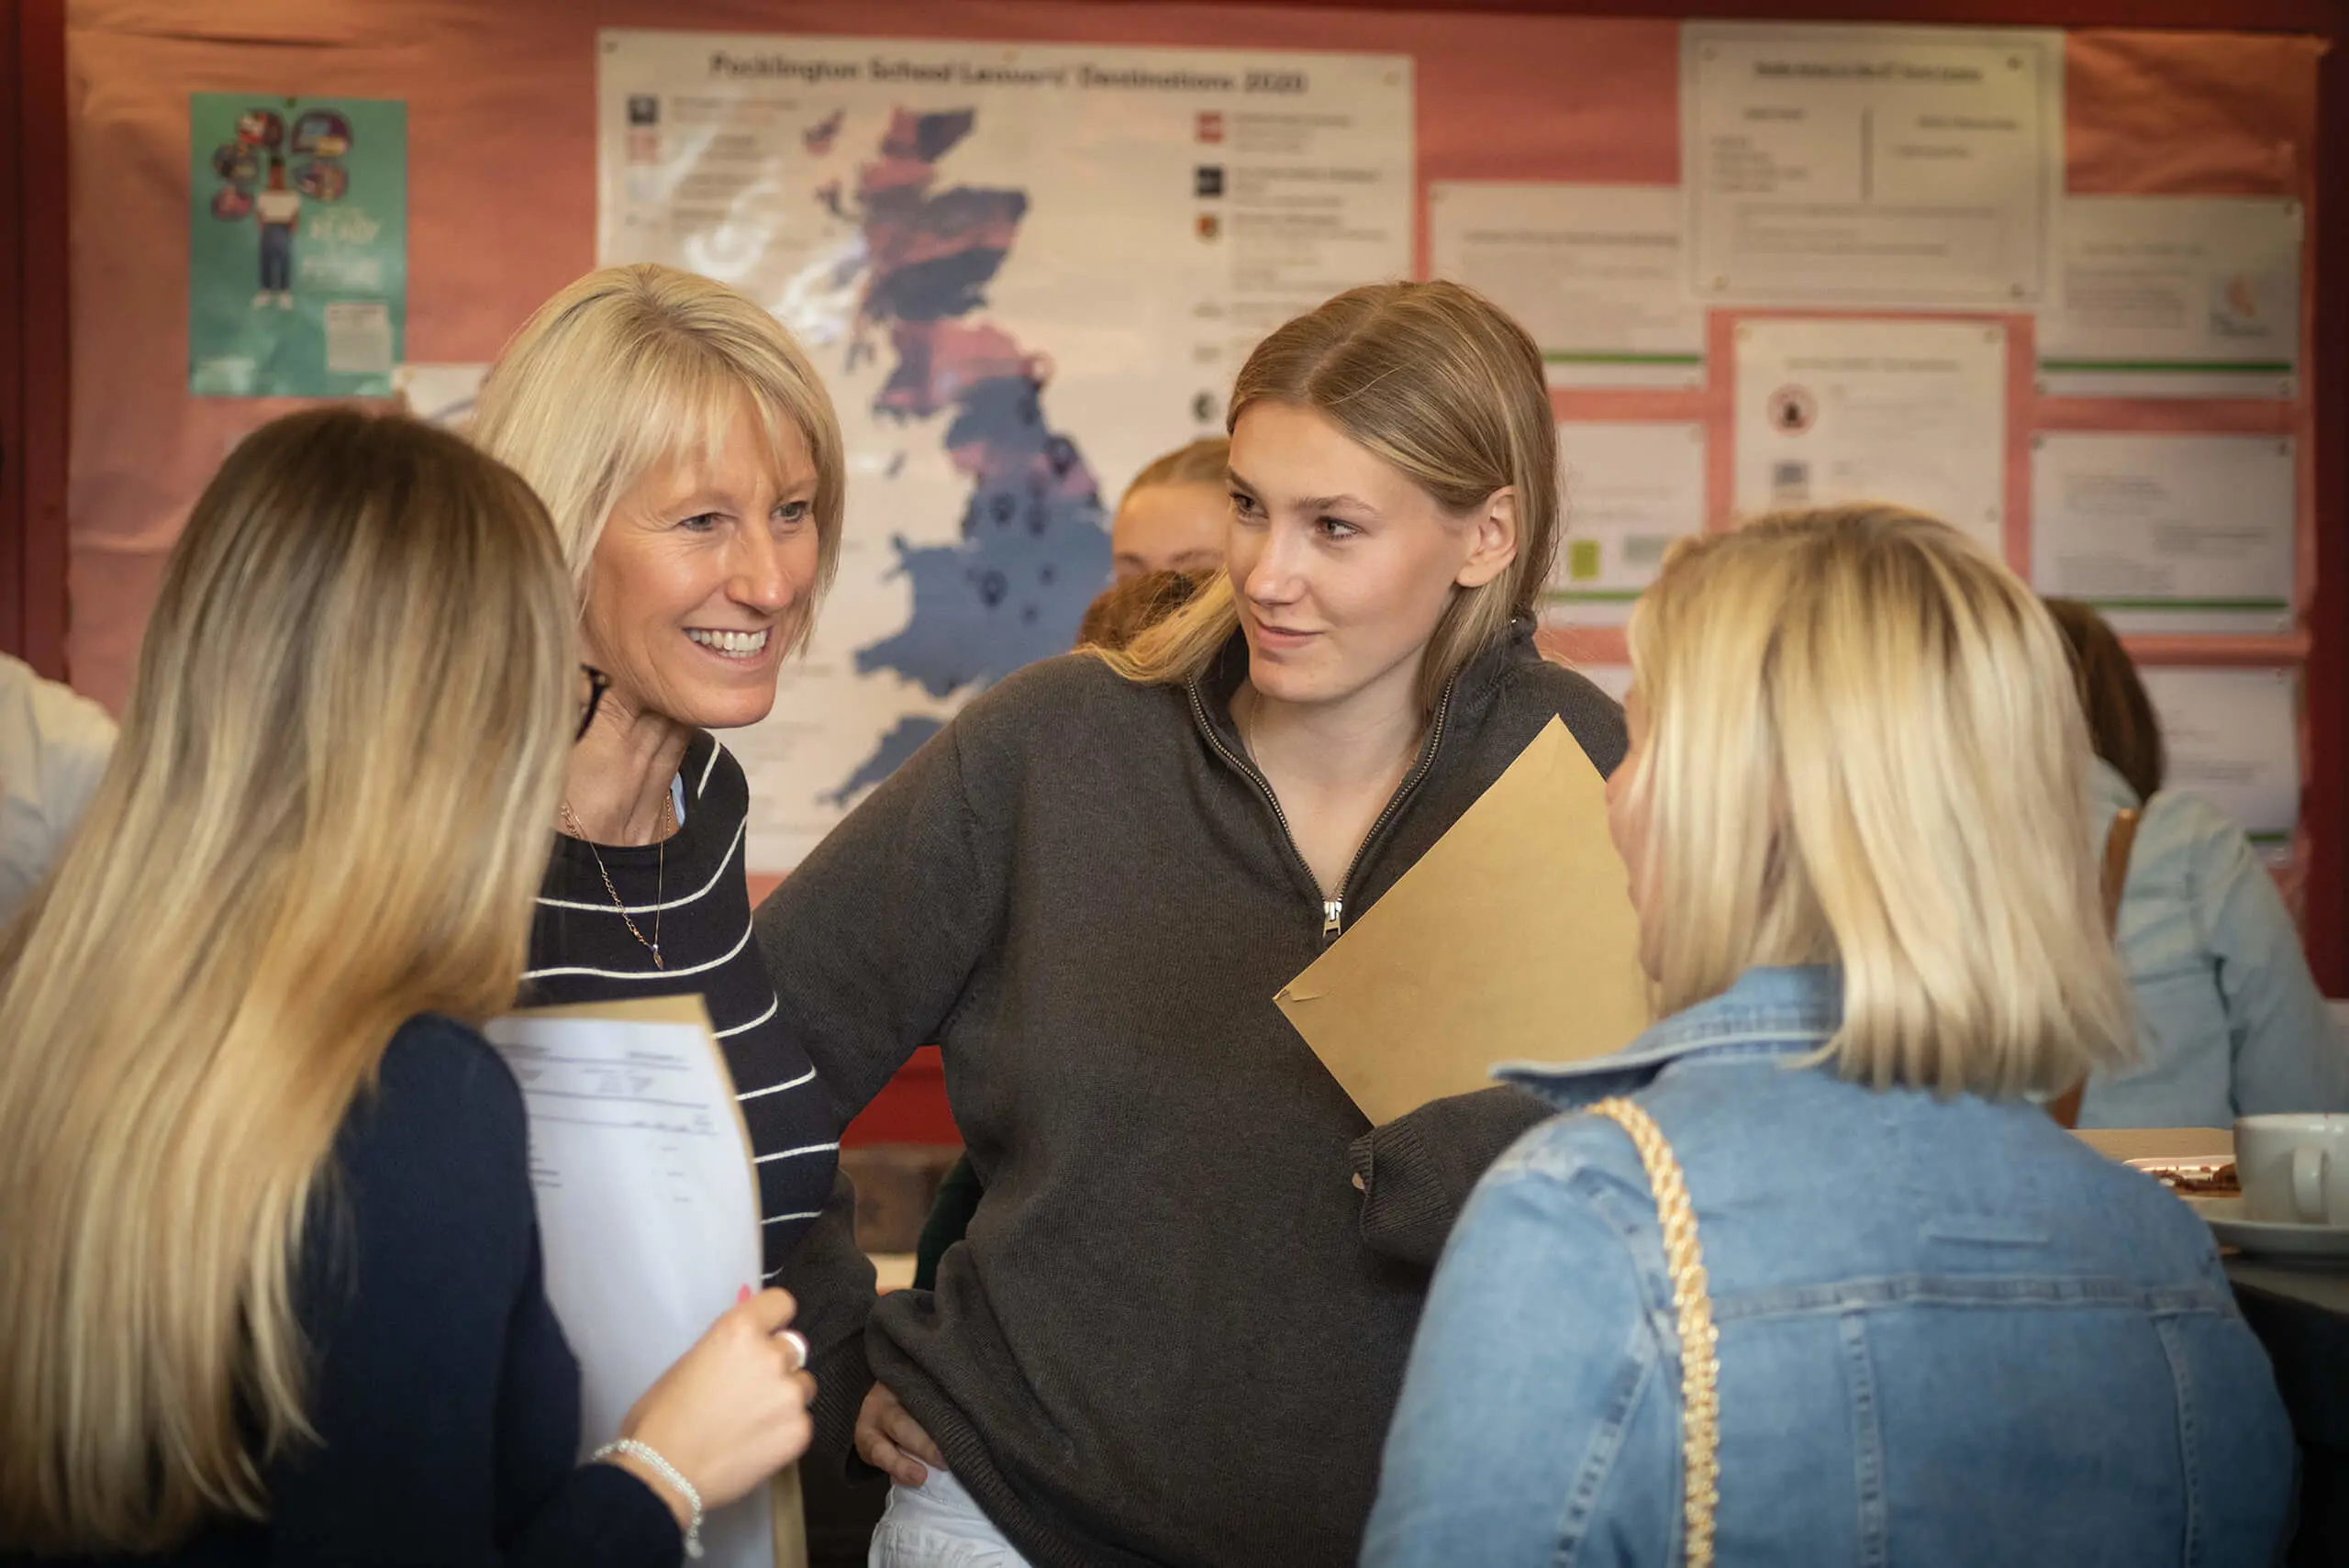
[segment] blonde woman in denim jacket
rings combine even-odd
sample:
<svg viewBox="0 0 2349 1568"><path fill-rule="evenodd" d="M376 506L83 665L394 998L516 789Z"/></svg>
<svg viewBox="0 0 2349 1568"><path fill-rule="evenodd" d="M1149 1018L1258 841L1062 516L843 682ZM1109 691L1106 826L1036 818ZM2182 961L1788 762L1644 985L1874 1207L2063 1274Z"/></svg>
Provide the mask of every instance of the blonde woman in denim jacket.
<svg viewBox="0 0 2349 1568"><path fill-rule="evenodd" d="M2311 975L2298 931L2272 878L2241 827L2198 796L2165 791L2166 751L2149 697L2120 639L2095 610L2076 601L2051 599L2047 605L2069 647L2093 750L2089 811L2093 842L2100 846L2121 809L2140 810L2116 935L2136 1006L2136 1057L2128 1066L2090 1075L2077 1120L2084 1127L2231 1127L2238 1116L2296 1111L2349 1112L2349 1049Z"/></svg>
<svg viewBox="0 0 2349 1568"><path fill-rule="evenodd" d="M2129 994L2103 929L2083 797L2089 751L2056 628L2023 584L1951 528L1911 514L1876 507L1774 517L1681 548L1633 617L1630 756L1609 782L1610 823L1629 872L1664 1020L1616 1058L1502 1073L1572 1112L1622 1095L1661 1132L1685 1174L1713 1329L1683 1344L1655 1192L1626 1129L1602 1116L1565 1114L1531 1131L1479 1183L1436 1275L1389 1440L1364 1559L1368 1565L1776 1564L2255 1563L2272 1560L2289 1508L2292 1439L2265 1353L2240 1317L2203 1223L2161 1187L2073 1140L2036 1103L2131 1051ZM1684 1352L1718 1362L1717 1421L1685 1406ZM1718 1489L1686 1486L1684 1440L1716 1431Z"/></svg>

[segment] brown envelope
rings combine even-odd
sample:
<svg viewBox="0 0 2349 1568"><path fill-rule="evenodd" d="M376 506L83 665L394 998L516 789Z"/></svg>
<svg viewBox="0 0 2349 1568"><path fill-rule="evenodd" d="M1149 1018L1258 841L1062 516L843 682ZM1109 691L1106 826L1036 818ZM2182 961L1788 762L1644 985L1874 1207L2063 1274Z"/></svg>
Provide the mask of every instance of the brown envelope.
<svg viewBox="0 0 2349 1568"><path fill-rule="evenodd" d="M1592 1058L1626 1046L1651 1020L1626 873L1607 830L1603 780L1562 723L1553 718L1484 795L1353 928L1275 996L1275 1002L1373 1125L1382 1125L1438 1097L1488 1086L1491 1063L1519 1060L1560 1061Z"/></svg>

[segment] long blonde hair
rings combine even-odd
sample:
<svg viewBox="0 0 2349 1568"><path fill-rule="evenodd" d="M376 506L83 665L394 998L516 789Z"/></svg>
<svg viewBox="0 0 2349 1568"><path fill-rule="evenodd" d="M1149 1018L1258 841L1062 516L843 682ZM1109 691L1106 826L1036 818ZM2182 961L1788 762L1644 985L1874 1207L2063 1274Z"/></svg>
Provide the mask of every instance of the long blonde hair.
<svg viewBox="0 0 2349 1568"><path fill-rule="evenodd" d="M310 1434L293 1282L337 1130L401 1022L423 1011L478 1021L512 1003L574 718L571 589L552 528L523 481L451 436L406 420L332 408L288 416L248 437L213 478L173 551L150 622L118 749L71 846L0 946L0 1543L61 1553L167 1550L214 1515L263 1516L267 1460Z"/></svg>
<svg viewBox="0 0 2349 1568"><path fill-rule="evenodd" d="M478 446L521 474L543 499L560 534L575 584L584 584L596 547L615 506L647 473L689 454L715 455L738 409L748 403L774 451L788 428L797 430L815 466L819 596L836 573L845 502L845 451L833 405L819 376L792 337L768 311L725 284L665 266L640 262L591 272L548 299L508 341L484 383L466 432ZM816 625L812 612L799 617L791 652L804 648Z"/></svg>
<svg viewBox="0 0 2349 1568"><path fill-rule="evenodd" d="M1822 962L1842 966L1844 1023L1823 1053L1855 1080L1997 1096L2062 1092L2091 1069L2124 1060L2132 1035L2127 986L2103 924L2085 810L2087 741L2062 639L2039 599L2004 566L1945 524L1899 507L1858 506L1763 517L1734 532L1683 541L1633 611L1628 639L1645 734L1629 786L1646 809L1646 866L1632 868L1653 911L1646 956L1666 1013L1720 994L1750 965Z"/></svg>
<svg viewBox="0 0 2349 1568"><path fill-rule="evenodd" d="M1228 430L1258 401L1309 408L1327 417L1352 439L1403 473L1451 513L1464 514L1504 488L1514 488L1518 526L1517 556L1508 570L1477 589L1455 588L1423 654L1417 688L1422 709L1431 710L1454 673L1505 634L1513 617L1531 613L1553 569L1560 508L1556 434L1540 352L1524 329L1482 296L1457 284L1439 281L1381 284L1348 290L1277 329L1255 348L1237 379L1226 418ZM1181 684L1206 672L1238 626L1238 608L1229 574L1219 574L1190 604L1119 652L1100 654L1129 679L1144 684Z"/></svg>

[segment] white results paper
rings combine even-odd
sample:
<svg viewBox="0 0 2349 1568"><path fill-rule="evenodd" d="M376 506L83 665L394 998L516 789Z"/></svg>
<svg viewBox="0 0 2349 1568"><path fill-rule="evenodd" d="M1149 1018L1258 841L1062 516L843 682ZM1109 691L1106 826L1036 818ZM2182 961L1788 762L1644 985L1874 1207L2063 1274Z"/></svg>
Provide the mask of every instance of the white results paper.
<svg viewBox="0 0 2349 1568"><path fill-rule="evenodd" d="M2278 633L2291 629L2294 589L2297 475L2294 440L2282 435L2046 433L2032 438L2032 582L2042 594L2087 600L2121 630L2132 632Z"/></svg>
<svg viewBox="0 0 2349 1568"><path fill-rule="evenodd" d="M2063 36L2059 31L1686 22L1681 28L1683 158L1691 287L1699 299L1719 303L2023 306L2044 292L2054 210L2064 183Z"/></svg>
<svg viewBox="0 0 2349 1568"><path fill-rule="evenodd" d="M485 1031L521 1084L529 1119L529 1161L541 1238L545 1289L581 1369L582 1457L617 1434L628 1409L762 1274L760 1217L751 1149L721 1053L698 997L535 1010L493 1019ZM707 1562L730 1568L777 1568L776 1512L764 1488L708 1516L702 1529Z"/></svg>
<svg viewBox="0 0 2349 1568"><path fill-rule="evenodd" d="M1939 517L2001 554L2005 507L2007 334L1998 324L1877 318L1821 320L1757 320L1740 324L1735 335L1734 510L1743 517L1778 509L1867 501L1896 503Z"/></svg>
<svg viewBox="0 0 2349 1568"><path fill-rule="evenodd" d="M1631 604L1654 578L1672 540L1701 531L1704 526L1707 446L1702 423L1574 422L1559 425L1565 475L1564 536L1550 589L1551 618L1562 624L1621 625L1628 620Z"/></svg>
<svg viewBox="0 0 2349 1568"><path fill-rule="evenodd" d="M1428 195L1431 255L1434 274L1478 289L1524 326L1541 349L1551 385L1585 388L1687 388L1703 381L1706 313L1687 296L1682 243L1683 201L1677 186L1435 181Z"/></svg>

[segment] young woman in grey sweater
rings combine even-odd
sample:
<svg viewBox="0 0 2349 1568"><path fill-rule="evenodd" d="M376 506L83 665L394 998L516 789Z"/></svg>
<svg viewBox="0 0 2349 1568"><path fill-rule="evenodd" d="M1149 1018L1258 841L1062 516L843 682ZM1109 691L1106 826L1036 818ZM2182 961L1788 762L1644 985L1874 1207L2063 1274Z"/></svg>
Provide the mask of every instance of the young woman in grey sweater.
<svg viewBox="0 0 2349 1568"><path fill-rule="evenodd" d="M787 1277L818 1346L818 1460L855 1452L896 1482L873 1562L918 1565L963 1542L1034 1564L1341 1564L1355 1557L1430 1267L1475 1177L1545 1109L1513 1088L1458 1096L1372 1129L1272 1000L1425 852L1554 717L1607 773L1625 749L1620 711L1588 682L1538 657L1531 614L1550 571L1559 504L1553 422L1537 350L1521 328L1466 289L1439 283L1375 285L1341 295L1267 338L1240 374L1230 407L1232 507L1225 576L1121 655L1074 654L1032 666L985 693L868 799L763 906L755 921L789 1033L807 1052L843 1126L920 1044L942 1042L951 1101L986 1192L965 1240L944 1255L934 1289L871 1300L870 1273L846 1246L809 1245Z"/></svg>

